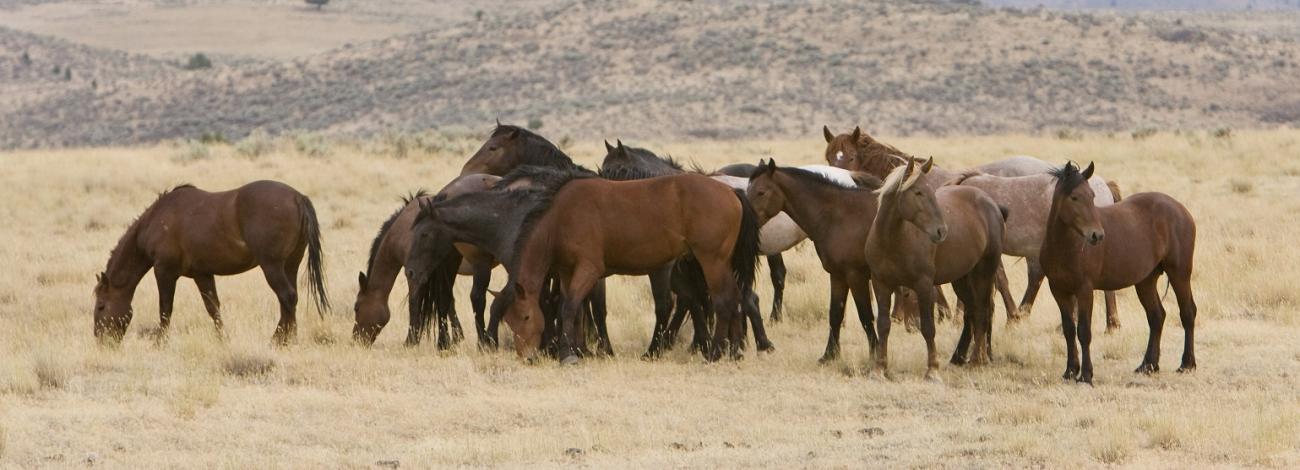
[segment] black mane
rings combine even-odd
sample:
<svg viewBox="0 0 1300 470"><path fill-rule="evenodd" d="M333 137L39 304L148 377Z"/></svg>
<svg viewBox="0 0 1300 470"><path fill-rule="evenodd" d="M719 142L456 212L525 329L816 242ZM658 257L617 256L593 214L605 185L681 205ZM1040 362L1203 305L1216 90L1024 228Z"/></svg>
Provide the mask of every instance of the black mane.
<svg viewBox="0 0 1300 470"><path fill-rule="evenodd" d="M533 187L548 188L556 188L574 179L597 177L598 175L583 167L576 165L569 167L556 167L525 165L516 168L505 175L493 185L492 190L499 190L507 188L518 181L525 180L531 181Z"/></svg>
<svg viewBox="0 0 1300 470"><path fill-rule="evenodd" d="M382 225L370 248L366 271L368 277L369 276L382 241L391 228L392 225L405 208L413 201L428 196L427 192L423 188L402 198L403 203Z"/></svg>
<svg viewBox="0 0 1300 470"><path fill-rule="evenodd" d="M616 154L610 154L606 156L599 170L600 176L607 179L621 181L643 179L682 173L686 171L683 166L671 156L660 156L649 150L644 148L626 146L621 148L625 151L626 159Z"/></svg>
<svg viewBox="0 0 1300 470"><path fill-rule="evenodd" d="M1073 164L1072 162L1068 162L1067 164L1059 168L1054 168L1048 173L1057 179L1056 193L1067 193L1074 190L1077 186L1085 181L1080 168Z"/></svg>
<svg viewBox="0 0 1300 470"><path fill-rule="evenodd" d="M582 166L577 164L564 152L547 139L525 128L512 125L498 124L491 134L491 138L506 133L514 133L523 149L520 157L522 165L532 165L565 168L577 167L586 170Z"/></svg>

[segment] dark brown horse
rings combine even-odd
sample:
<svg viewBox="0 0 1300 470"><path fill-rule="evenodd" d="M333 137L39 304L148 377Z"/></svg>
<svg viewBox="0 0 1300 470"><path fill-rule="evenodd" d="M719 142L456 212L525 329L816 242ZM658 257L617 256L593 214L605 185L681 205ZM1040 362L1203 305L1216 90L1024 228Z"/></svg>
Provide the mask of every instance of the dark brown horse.
<svg viewBox="0 0 1300 470"><path fill-rule="evenodd" d="M1090 383L1094 373L1090 355L1092 298L1094 289L1113 290L1134 286L1146 313L1150 331L1146 353L1136 372L1151 373L1159 371L1160 340L1166 314L1156 286L1161 273L1166 273L1176 296L1185 335L1183 356L1179 372L1195 370L1194 331L1197 309L1191 288L1196 227L1189 211L1174 199L1162 193L1138 193L1108 207L1097 207L1094 202L1095 194L1087 181L1095 170L1092 164L1081 172L1071 163L1051 172L1057 178L1045 237L1040 258L1052 292L1061 311L1063 333L1067 343L1068 355L1064 378ZM1076 334L1082 354L1081 367L1076 348Z"/></svg>
<svg viewBox="0 0 1300 470"><path fill-rule="evenodd" d="M106 270L98 276L95 288L94 335L102 340L120 341L133 317L132 301L137 285L148 271L153 270L159 291L160 331L165 334L170 324L176 282L182 276L194 279L209 314L220 333L222 325L214 276L239 274L258 266L280 302L280 319L272 339L279 344L287 344L296 333L297 273L305 253L307 258L308 290L314 297L321 314L328 309L323 273L319 226L314 208L308 198L285 184L273 181L256 181L234 190L211 193L186 184L165 192L132 223L111 253Z"/></svg>
<svg viewBox="0 0 1300 470"><path fill-rule="evenodd" d="M705 356L715 361L725 348L738 355L742 332L740 308L742 286L752 285L758 247L758 225L745 197L703 175L687 174L621 182L598 179L579 179L562 186L526 220L516 257L510 264L511 280L504 318L514 331L517 351L522 357L534 357L541 338L543 319L538 303L547 275L555 273L565 290L559 355L566 364L578 361L570 342L575 332L575 322L582 300L598 281L609 274L645 275L689 253L695 257L706 278L717 319L712 346ZM661 340L669 318L656 318L654 341Z"/></svg>
<svg viewBox="0 0 1300 470"><path fill-rule="evenodd" d="M902 288L911 288L917 296L920 314L920 328L927 345L927 379L938 381L938 358L934 340L933 286L950 283L965 306L963 333L951 361L956 365L967 362L967 348L973 343L970 361L979 365L990 360L993 284L1000 262L1005 212L979 189L951 185L935 191L926 179L933 168L933 159L919 166L913 158L907 165L892 172L880 191L880 205L866 243L866 253L877 288L878 309L882 312L889 311L890 293ZM879 345L875 355L875 370L882 375L887 370L889 319L883 315L878 324Z"/></svg>
<svg viewBox="0 0 1300 470"><path fill-rule="evenodd" d="M421 191L403 200L403 206L383 223L371 247L366 270L358 275L359 289L354 307L355 321L353 337L364 344L371 344L391 318L388 301L397 276L402 272L412 244L412 228L422 202L434 198ZM416 301L420 296L412 288L407 296L411 315L406 345L417 345L426 333L430 322L430 304ZM446 198L490 189L500 178L492 175L472 174L459 177L446 185L437 195ZM454 312L454 300L440 303L438 347L444 349L464 334ZM486 282L478 282L477 277L471 297L476 317L481 319L485 309ZM437 269L453 276L459 273L470 274L483 269L468 261L462 270L461 258L448 259L449 266ZM408 280L408 286L413 288L422 284ZM490 258L485 269L490 271L492 267ZM466 260L480 258L471 254Z"/></svg>
<svg viewBox="0 0 1300 470"><path fill-rule="evenodd" d="M462 167L462 175L477 173L503 176L519 166L529 165L567 169L580 166L575 164L570 157L552 143L543 137L518 126L498 124L481 147Z"/></svg>
<svg viewBox="0 0 1300 470"><path fill-rule="evenodd" d="M860 320L873 350L878 342L871 305L870 272L865 251L865 243L877 210L877 195L873 192L882 183L878 180L866 188L848 187L806 170L777 167L773 159L750 176L747 192L761 225L784 210L812 240L823 268L830 276L829 336L822 362L835 360L840 353L839 339L848 293L852 293Z"/></svg>

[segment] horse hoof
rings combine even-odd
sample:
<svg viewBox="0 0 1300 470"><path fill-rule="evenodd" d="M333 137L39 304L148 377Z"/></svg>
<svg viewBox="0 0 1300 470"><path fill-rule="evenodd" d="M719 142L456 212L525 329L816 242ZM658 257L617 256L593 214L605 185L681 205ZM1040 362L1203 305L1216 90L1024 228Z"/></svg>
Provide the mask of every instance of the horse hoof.
<svg viewBox="0 0 1300 470"><path fill-rule="evenodd" d="M824 365L834 361L837 359L837 356L832 354L824 354L818 361L819 365Z"/></svg>
<svg viewBox="0 0 1300 470"><path fill-rule="evenodd" d="M874 368L868 372L867 379L873 381L879 381L883 382L888 380L887 376L884 369L879 368Z"/></svg>
<svg viewBox="0 0 1300 470"><path fill-rule="evenodd" d="M1177 369L1177 373L1189 373L1194 372L1196 368L1196 364L1184 364Z"/></svg>
<svg viewBox="0 0 1300 470"><path fill-rule="evenodd" d="M951 358L950 362L952 365L961 366L967 365L970 362L965 358L955 356Z"/></svg>
<svg viewBox="0 0 1300 470"><path fill-rule="evenodd" d="M1120 329L1119 325L1107 325L1106 330L1105 328L1104 334L1109 335L1117 333Z"/></svg>
<svg viewBox="0 0 1300 470"><path fill-rule="evenodd" d="M1140 374L1148 375L1156 373L1159 370L1158 365L1145 363L1136 368L1133 372Z"/></svg>
<svg viewBox="0 0 1300 470"><path fill-rule="evenodd" d="M577 365L580 361L579 356L571 354L562 359L561 362L562 365L571 366Z"/></svg>
<svg viewBox="0 0 1300 470"><path fill-rule="evenodd" d="M770 353L775 352L776 349L773 343L769 341L765 341L758 344L757 347L758 351L763 352Z"/></svg>
<svg viewBox="0 0 1300 470"><path fill-rule="evenodd" d="M943 380L935 370L929 370L925 375L925 380L931 383L942 384Z"/></svg>
<svg viewBox="0 0 1300 470"><path fill-rule="evenodd" d="M1062 379L1067 381L1074 380L1078 379L1078 371L1071 369L1067 369L1063 375L1062 374Z"/></svg>

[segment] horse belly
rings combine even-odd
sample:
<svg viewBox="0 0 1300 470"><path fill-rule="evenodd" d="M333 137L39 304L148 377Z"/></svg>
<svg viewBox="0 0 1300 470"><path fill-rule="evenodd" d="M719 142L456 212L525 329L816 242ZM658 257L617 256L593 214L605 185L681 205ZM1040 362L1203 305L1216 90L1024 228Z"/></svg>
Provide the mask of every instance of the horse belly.
<svg viewBox="0 0 1300 470"><path fill-rule="evenodd" d="M760 232L760 253L769 256L779 254L791 248L806 239L807 235L785 212L781 212L761 227Z"/></svg>

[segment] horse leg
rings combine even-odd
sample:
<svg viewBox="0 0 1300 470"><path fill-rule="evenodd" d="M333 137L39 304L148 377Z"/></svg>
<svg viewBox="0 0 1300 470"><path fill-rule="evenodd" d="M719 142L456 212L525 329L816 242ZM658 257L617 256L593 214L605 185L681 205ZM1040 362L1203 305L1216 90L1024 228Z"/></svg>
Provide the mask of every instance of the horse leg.
<svg viewBox="0 0 1300 470"><path fill-rule="evenodd" d="M295 283L286 271L284 263L267 263L261 264L261 266L265 279L276 295L280 306L280 318L273 336L273 341L279 345L287 345L296 334L296 307L298 300L298 296Z"/></svg>
<svg viewBox="0 0 1300 470"><path fill-rule="evenodd" d="M1012 321L1018 319L1016 316L1016 305L1009 287L1009 281L1001 262L997 265L995 284L998 292L1002 298L1006 311L1008 321Z"/></svg>
<svg viewBox="0 0 1300 470"><path fill-rule="evenodd" d="M655 271L648 276L650 281L652 296L654 300L654 308L655 322L651 340L647 352L643 355L643 359L653 359L659 357L662 350L667 349L665 345L670 334L668 332L670 326L672 302L671 298L672 269L674 265L671 263L666 266Z"/></svg>
<svg viewBox="0 0 1300 470"><path fill-rule="evenodd" d="M767 257L773 289L773 293L772 308L770 316L770 320L774 323L778 323L782 321L783 306L783 296L785 285L786 274L787 270L783 260L783 256L779 253Z"/></svg>
<svg viewBox="0 0 1300 470"><path fill-rule="evenodd" d="M1166 313L1160 298L1158 289L1159 270L1134 286L1140 302L1145 310L1149 326L1149 336L1147 348L1142 362L1134 372L1139 373L1153 373L1159 371L1159 349Z"/></svg>
<svg viewBox="0 0 1300 470"><path fill-rule="evenodd" d="M1191 275L1190 270L1169 270L1166 274L1170 276L1170 281L1174 290L1179 307L1180 318L1184 331L1185 340L1184 351L1178 372L1188 372L1196 369L1196 363L1194 351L1194 337L1195 321L1197 314L1197 309L1191 289L1190 279Z"/></svg>
<svg viewBox="0 0 1300 470"><path fill-rule="evenodd" d="M1082 357L1081 371L1078 380L1080 382L1091 384L1093 376L1093 366L1090 353L1090 346L1092 334L1091 327L1091 316L1094 305L1093 292L1090 285L1076 293L1076 306L1078 325L1077 333Z"/></svg>
<svg viewBox="0 0 1300 470"><path fill-rule="evenodd" d="M1025 257L1027 268L1027 284L1025 293L1020 305L1017 319L1026 319L1032 312L1032 308L1040 288L1045 278L1041 263L1036 257Z"/></svg>
<svg viewBox="0 0 1300 470"><path fill-rule="evenodd" d="M755 342L757 351L764 352L771 352L775 351L775 347L768 337L765 328L761 314L758 297L751 287L742 294L743 302L741 306L745 316L752 325ZM742 346L745 336L743 322L741 338Z"/></svg>
<svg viewBox="0 0 1300 470"><path fill-rule="evenodd" d="M976 335L976 326L971 302L974 296L969 276L957 280L952 283L954 292L960 301L967 306L963 313L963 320L962 331L958 342L950 359L950 363L954 365L966 365L970 357L970 347L972 340Z"/></svg>
<svg viewBox="0 0 1300 470"><path fill-rule="evenodd" d="M193 278L200 293L206 310L214 323L215 329L219 338L224 338L223 322L219 311L220 307L220 303L215 284L215 280L213 275L197 275Z"/></svg>
<svg viewBox="0 0 1300 470"><path fill-rule="evenodd" d="M849 286L850 292L854 300L859 319L868 339L870 351L873 356L878 346L879 341L874 322L874 313L871 306L872 300L872 291L869 276L858 275L850 282Z"/></svg>
<svg viewBox="0 0 1300 470"><path fill-rule="evenodd" d="M173 270L160 266L155 266L154 271L158 289L160 322L158 334L156 339L161 340L165 337L170 325L176 284L179 277Z"/></svg>
<svg viewBox="0 0 1300 470"><path fill-rule="evenodd" d="M733 357L737 357L739 351L736 345L740 331L738 323L741 314L739 310L740 294L735 278L732 274L729 264L729 256L712 256L696 252L697 257L705 277L713 307L714 327L712 345L705 355L706 360L713 361L720 359L724 349L729 349Z"/></svg>
<svg viewBox="0 0 1300 470"><path fill-rule="evenodd" d="M837 273L831 275L830 285L831 289L830 306L828 319L829 323L829 331L827 344L824 354L819 362L824 364L838 358L840 350L839 341L848 291L848 287L843 276Z"/></svg>
<svg viewBox="0 0 1300 470"><path fill-rule="evenodd" d="M892 317L885 312L890 312L891 297L894 291L879 283L873 281L877 309L881 314L876 326L879 343L874 355L874 373L883 378L887 369L887 347Z"/></svg>
<svg viewBox="0 0 1300 470"><path fill-rule="evenodd" d="M938 382L942 381L938 374L939 362L935 339L935 295L940 292L930 279L923 279L913 286L916 291L920 315L920 328L927 347L927 370L925 378L930 381Z"/></svg>
<svg viewBox="0 0 1300 470"><path fill-rule="evenodd" d="M578 350L573 342L578 339L577 332L580 319L587 296L602 277L601 271L589 266L578 266L565 283L563 306L561 310L560 327L558 331L558 346L557 355L563 364L572 365L579 361Z"/></svg>
<svg viewBox="0 0 1300 470"><path fill-rule="evenodd" d="M607 312L606 279L602 278L595 286L588 296L588 300L597 334L597 352L609 357L613 357L614 353L608 333L607 324Z"/></svg>
<svg viewBox="0 0 1300 470"><path fill-rule="evenodd" d="M1049 284L1050 289L1059 307L1062 325L1062 330L1067 346L1067 366L1062 378L1068 380L1077 379L1079 371L1078 353L1076 339L1076 329L1074 312L1076 301L1074 294L1066 289Z"/></svg>
<svg viewBox="0 0 1300 470"><path fill-rule="evenodd" d="M484 319L484 315L486 308L486 297L491 278L491 266L485 267L476 262L473 266L474 270L470 295L470 301L475 317L475 325L478 338L478 343L482 347L496 344L495 338L490 342L489 340Z"/></svg>
<svg viewBox="0 0 1300 470"><path fill-rule="evenodd" d="M431 322L431 306L415 300L425 297L424 289L432 289L431 283L440 282L436 279L430 279L425 286L415 285L411 286L408 298L409 325L408 334L404 344L409 347L417 346L428 333ZM446 349L446 338L440 333L437 343L439 349Z"/></svg>
<svg viewBox="0 0 1300 470"><path fill-rule="evenodd" d="M1115 291L1104 291L1104 295L1107 323L1105 332L1109 334L1119 330L1121 326L1118 314L1117 300Z"/></svg>

